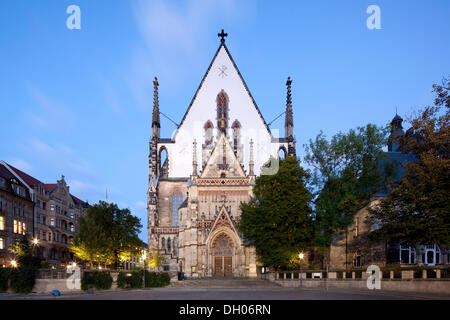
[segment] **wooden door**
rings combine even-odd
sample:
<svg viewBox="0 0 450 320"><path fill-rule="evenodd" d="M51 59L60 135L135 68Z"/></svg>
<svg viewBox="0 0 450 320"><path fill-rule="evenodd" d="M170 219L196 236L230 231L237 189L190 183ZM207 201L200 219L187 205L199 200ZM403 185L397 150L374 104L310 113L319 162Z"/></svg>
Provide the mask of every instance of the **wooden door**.
<svg viewBox="0 0 450 320"><path fill-rule="evenodd" d="M232 276L232 257L230 256L225 256L223 261L224 267L224 276Z"/></svg>
<svg viewBox="0 0 450 320"><path fill-rule="evenodd" d="M217 256L215 257L214 272L215 276L223 276L223 261L222 256Z"/></svg>

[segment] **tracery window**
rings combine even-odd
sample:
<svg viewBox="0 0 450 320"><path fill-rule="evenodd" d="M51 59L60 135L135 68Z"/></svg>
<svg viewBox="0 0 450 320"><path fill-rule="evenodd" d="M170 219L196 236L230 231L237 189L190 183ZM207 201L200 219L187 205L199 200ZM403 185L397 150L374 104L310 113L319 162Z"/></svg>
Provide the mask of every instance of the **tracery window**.
<svg viewBox="0 0 450 320"><path fill-rule="evenodd" d="M232 125L233 135L233 146L235 150L237 149L240 143L240 132L241 126L238 120L235 120Z"/></svg>
<svg viewBox="0 0 450 320"><path fill-rule="evenodd" d="M228 126L228 106L229 100L227 95L224 90L221 90L221 91L218 95L216 100L217 104L217 122L219 130L220 130L225 133Z"/></svg>
<svg viewBox="0 0 450 320"><path fill-rule="evenodd" d="M208 146L212 144L213 140L213 126L212 122L208 120L205 125L204 127L205 133L205 146Z"/></svg>
<svg viewBox="0 0 450 320"><path fill-rule="evenodd" d="M216 256L227 256L232 255L233 247L233 242L231 238L225 234L221 234L214 240L213 245L213 254Z"/></svg>

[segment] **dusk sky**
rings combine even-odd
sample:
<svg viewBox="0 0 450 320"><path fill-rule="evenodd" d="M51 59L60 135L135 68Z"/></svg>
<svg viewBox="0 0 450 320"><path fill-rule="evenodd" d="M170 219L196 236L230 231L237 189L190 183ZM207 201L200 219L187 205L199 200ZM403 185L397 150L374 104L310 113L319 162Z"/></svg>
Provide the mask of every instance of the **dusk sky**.
<svg viewBox="0 0 450 320"><path fill-rule="evenodd" d="M304 152L303 145L323 130L327 136L371 123L384 126L394 117L396 108L404 119L415 110L433 102L432 85L450 74L450 17L450 1L236 1L205 1L43 0L2 0L0 6L0 120L0 158L46 183L54 183L64 174L73 194L92 203L104 198L107 188L109 201L128 208L141 219L143 226L141 238L147 242L146 195L148 184L148 160L153 94L153 77L158 76L160 87L160 110L179 124L220 43L217 33L223 28L228 34L226 43L267 123L285 110L286 78L291 75L294 115L294 131L297 142L297 153L302 159ZM75 4L81 8L81 29L69 30L66 25L68 6ZM381 29L368 29L366 22L370 15L365 11L369 5L378 5L381 11ZM170 137L175 129L174 124L162 117L161 137ZM272 124L271 128L283 130L284 116Z"/></svg>

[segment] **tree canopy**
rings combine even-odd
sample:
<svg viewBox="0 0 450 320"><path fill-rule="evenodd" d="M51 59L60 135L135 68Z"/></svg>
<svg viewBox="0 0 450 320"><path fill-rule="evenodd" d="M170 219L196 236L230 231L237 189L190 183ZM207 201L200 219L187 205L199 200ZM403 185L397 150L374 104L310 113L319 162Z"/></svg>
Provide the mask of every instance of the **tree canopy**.
<svg viewBox="0 0 450 320"><path fill-rule="evenodd" d="M284 160L280 160L279 169L276 174L259 176L253 189L253 197L246 203L241 203L241 214L238 224L240 231L248 242L255 247L259 260L265 265L277 268L290 266L293 256L304 250L312 241L312 210L310 204L312 196L306 186L309 176L294 157L289 157Z"/></svg>
<svg viewBox="0 0 450 320"><path fill-rule="evenodd" d="M407 243L438 244L446 246L450 246L450 162L449 158L450 140L449 114L450 104L450 81L446 78L441 85L432 85L436 96L433 106L428 106L421 110L411 121L412 128L408 130L405 136L399 138L397 142L401 151L416 156L416 161L402 163L405 174L400 180L394 181L391 185L386 198L381 201L379 205L371 209L371 222L379 224L380 228L371 234L372 238L399 241L403 241Z"/></svg>
<svg viewBox="0 0 450 320"><path fill-rule="evenodd" d="M305 162L312 167L313 173L312 184L315 190L315 244L323 248L327 247L331 244L333 236L345 230L352 221L354 214L368 202L370 197L384 185L395 172L395 166L386 161L381 161L385 156L383 149L387 143L388 129L369 124L367 126L349 130L347 134L341 133L334 135L329 142L322 132L316 137L314 141L310 140L309 145L305 145L306 151Z"/></svg>
<svg viewBox="0 0 450 320"><path fill-rule="evenodd" d="M79 229L74 238L71 249L78 258L91 262L98 262L107 265L112 265L117 268L121 262L128 260L134 255L139 255L143 247L143 242L139 239L138 234L142 226L139 219L132 215L129 209L119 209L115 203L109 204L102 201L87 209L86 216L79 219Z"/></svg>
<svg viewBox="0 0 450 320"><path fill-rule="evenodd" d="M23 234L23 236L17 239L15 243L11 246L10 251L12 253L17 257L17 262L19 267L40 267L41 259L33 255L33 248L27 236Z"/></svg>

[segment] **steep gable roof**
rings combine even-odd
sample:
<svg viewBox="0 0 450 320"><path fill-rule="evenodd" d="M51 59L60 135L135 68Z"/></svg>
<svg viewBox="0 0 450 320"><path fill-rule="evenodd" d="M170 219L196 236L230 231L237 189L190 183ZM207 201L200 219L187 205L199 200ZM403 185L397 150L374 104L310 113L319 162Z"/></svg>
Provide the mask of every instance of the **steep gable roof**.
<svg viewBox="0 0 450 320"><path fill-rule="evenodd" d="M235 230L234 224L229 215L224 205L223 204L220 210L219 209L219 214L218 214L212 227L210 233L214 232L215 230L220 228L223 227L227 227L232 230L234 231L234 233L238 234L236 228Z"/></svg>
<svg viewBox="0 0 450 320"><path fill-rule="evenodd" d="M40 184L44 184L44 183L20 170L9 164L7 164L10 168L26 182L32 188L39 185Z"/></svg>
<svg viewBox="0 0 450 320"><path fill-rule="evenodd" d="M223 43L222 41L214 56L205 74L202 79L202 80L193 97L190 104L179 125L173 137L175 138L190 111L192 106L195 101L197 96L203 85L205 81L208 76L213 65L222 48L224 49L232 64L239 76L239 77L255 108L270 135L272 136L270 129L264 118L253 97L245 81L229 51L224 41Z"/></svg>
<svg viewBox="0 0 450 320"><path fill-rule="evenodd" d="M44 184L44 187L46 191L50 193L51 192L57 187L57 184Z"/></svg>
<svg viewBox="0 0 450 320"><path fill-rule="evenodd" d="M229 142L224 133L222 133L217 141L213 150L199 178L220 178L220 172L226 171L226 177L247 177L235 154ZM225 143L225 150L227 169L223 170L218 168L219 164L223 164L223 149Z"/></svg>

